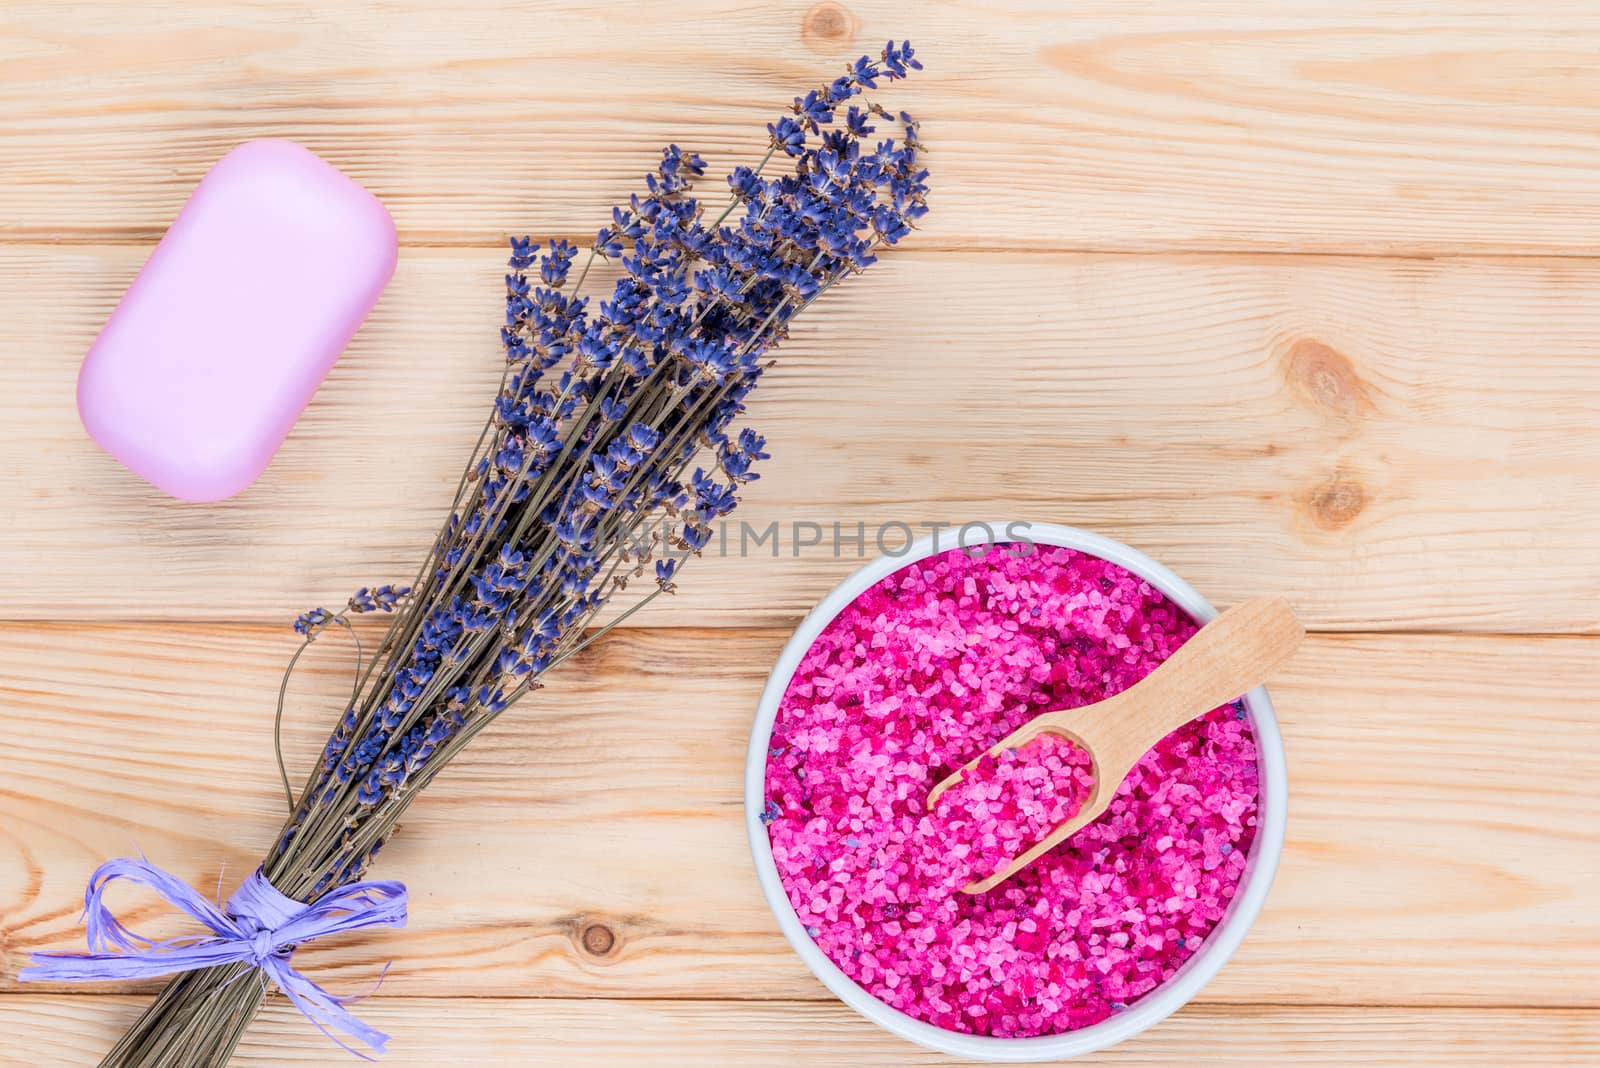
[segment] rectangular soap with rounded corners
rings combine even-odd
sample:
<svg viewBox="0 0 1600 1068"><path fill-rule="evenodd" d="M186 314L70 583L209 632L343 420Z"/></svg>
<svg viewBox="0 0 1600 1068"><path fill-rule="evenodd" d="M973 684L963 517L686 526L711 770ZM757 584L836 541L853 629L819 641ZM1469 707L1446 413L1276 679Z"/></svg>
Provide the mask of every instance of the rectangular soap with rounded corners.
<svg viewBox="0 0 1600 1068"><path fill-rule="evenodd" d="M137 474L175 497L195 502L221 500L242 491L261 474L311 397L390 280L397 258L397 231L386 209L370 192L302 146L283 140L257 140L234 148L207 173L125 294L86 356L78 380L78 406L83 425L102 448Z"/></svg>

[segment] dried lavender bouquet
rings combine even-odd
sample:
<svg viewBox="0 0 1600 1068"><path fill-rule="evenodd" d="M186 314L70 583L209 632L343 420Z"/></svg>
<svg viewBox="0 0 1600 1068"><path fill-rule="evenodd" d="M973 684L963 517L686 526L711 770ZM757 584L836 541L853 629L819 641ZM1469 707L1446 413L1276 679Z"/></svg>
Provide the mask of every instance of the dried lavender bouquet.
<svg viewBox="0 0 1600 1068"><path fill-rule="evenodd" d="M557 665L674 585L680 563L698 554L766 455L764 438L737 420L792 319L839 281L872 265L879 249L896 244L925 212L926 178L915 121L868 102L863 93L920 67L910 46L890 43L876 60L863 57L840 78L809 92L769 128L770 146L761 164L731 172L732 202L709 223L691 188L706 170L702 159L669 146L645 188L599 232L573 279L578 247L558 239L542 249L527 239L512 239L504 328L505 370L487 422L457 487L453 505L411 587L363 589L339 612L314 609L295 624L307 644L356 613L391 610L393 618L298 798L283 775L291 812L259 872L220 910L144 861L112 861L97 873L86 896L91 955L39 955L26 978L75 980L177 974L101 1063L127 1067L224 1064L274 985L334 1040L333 1030L380 1051L385 1039L286 963L295 946L328 931L404 923L404 888L360 880L412 802L475 736ZM118 877L149 885L213 929L208 937L157 942L136 935L106 911L100 894ZM579 295L596 260L620 261L623 272L606 300ZM631 583L650 587L624 611L606 611Z"/></svg>

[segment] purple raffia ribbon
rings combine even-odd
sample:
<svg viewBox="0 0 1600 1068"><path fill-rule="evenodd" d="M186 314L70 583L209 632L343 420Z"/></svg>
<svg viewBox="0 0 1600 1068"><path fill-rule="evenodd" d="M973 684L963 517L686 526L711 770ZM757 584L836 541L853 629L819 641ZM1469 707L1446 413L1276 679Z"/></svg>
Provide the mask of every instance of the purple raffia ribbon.
<svg viewBox="0 0 1600 1068"><path fill-rule="evenodd" d="M375 926L402 927L406 924L406 890L402 883L390 881L357 882L331 890L309 905L283 895L256 869L221 909L177 878L143 859L122 858L106 862L92 874L84 897L89 954L33 953L32 963L19 974L19 980L70 982L150 978L232 963L244 963L261 970L320 1031L340 1047L365 1059L372 1059L338 1039L329 1028L343 1032L381 1054L389 1036L361 1022L343 1006L355 998L335 996L294 969L288 961L297 946L323 936ZM146 938L124 926L102 901L106 887L119 878L148 887L211 930L215 937L195 935L158 941Z"/></svg>

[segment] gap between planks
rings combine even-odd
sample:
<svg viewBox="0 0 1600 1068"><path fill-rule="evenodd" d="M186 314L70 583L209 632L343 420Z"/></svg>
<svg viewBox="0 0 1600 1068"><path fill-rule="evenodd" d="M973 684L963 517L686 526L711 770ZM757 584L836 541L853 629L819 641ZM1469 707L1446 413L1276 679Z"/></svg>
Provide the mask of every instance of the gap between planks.
<svg viewBox="0 0 1600 1068"><path fill-rule="evenodd" d="M1064 244L989 247L926 241L915 232L892 251L892 255L944 255L970 257L1120 257L1167 260L1238 260L1267 262L1296 260L1493 263L1502 262L1524 266L1553 265L1600 260L1600 254L1589 250L1491 251L1451 249L1433 250L1395 250L1262 248L1184 245L1140 247ZM121 233L107 230L53 233L0 231L0 247L152 249L165 236L166 228ZM456 236L402 233L399 238L399 250L445 250L476 251L502 257L507 250L506 241L478 233L463 233ZM528 233L541 243L568 240L586 254L594 235L591 231L518 230L507 230L507 235ZM709 211L725 206L719 203L706 205Z"/></svg>
<svg viewBox="0 0 1600 1068"><path fill-rule="evenodd" d="M736 992L720 993L691 992L680 994L655 992L635 998L613 992L579 992L541 993L471 991L431 994L381 994L393 1002L500 1003L600 1003L775 1006L789 1004L810 1006L841 1005L841 1000L819 984L816 990L770 994ZM1565 1005L1514 1001L1473 1001L1470 1005L1406 1000L1274 1002L1207 998L1203 989L1185 1008L1190 1011L1219 1015L1240 1015L1258 1011L1353 1012L1365 1010L1392 1010L1419 1013L1497 1012L1549 1014L1570 1014L1582 1018L1593 1016L1600 1022L1600 1008L1582 1004ZM158 985L145 984L150 993L132 992L115 984L111 989L92 989L99 984L73 984L38 985L16 983L0 989L0 1004L7 999L37 998L146 999L158 989ZM313 971L308 962L307 975Z"/></svg>
<svg viewBox="0 0 1600 1068"><path fill-rule="evenodd" d="M1472 250L1402 250L1388 251L1170 246L1146 248L1065 244L1044 246L986 247L923 241L915 232L888 254L894 256L957 256L965 258L1025 258L1043 260L1055 258L1113 258L1189 262L1221 261L1266 263L1296 261L1407 263L1507 264L1520 267L1563 266L1600 261L1600 253L1589 250L1490 251ZM166 233L165 228L139 232L91 231L48 234L0 231L0 248L93 250L100 247L120 253L132 248L152 251ZM482 253L497 265L508 253L506 241L466 232L453 239L441 235L423 236L401 234L399 250ZM541 244L560 239L572 242L585 254L594 235L588 231L565 233L543 230L529 233ZM522 237L525 230L507 231Z"/></svg>

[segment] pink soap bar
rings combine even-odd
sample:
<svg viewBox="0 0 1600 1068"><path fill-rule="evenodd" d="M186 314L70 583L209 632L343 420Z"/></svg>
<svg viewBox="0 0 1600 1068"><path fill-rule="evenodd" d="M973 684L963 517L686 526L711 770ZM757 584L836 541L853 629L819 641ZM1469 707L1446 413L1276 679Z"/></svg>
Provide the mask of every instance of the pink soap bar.
<svg viewBox="0 0 1600 1068"><path fill-rule="evenodd" d="M303 147L284 140L257 140L234 148L205 176L118 305L84 360L78 380L78 407L83 424L100 447L169 495L192 501L214 501L239 493L259 476L393 274L397 256L396 228L384 206L360 185Z"/></svg>

